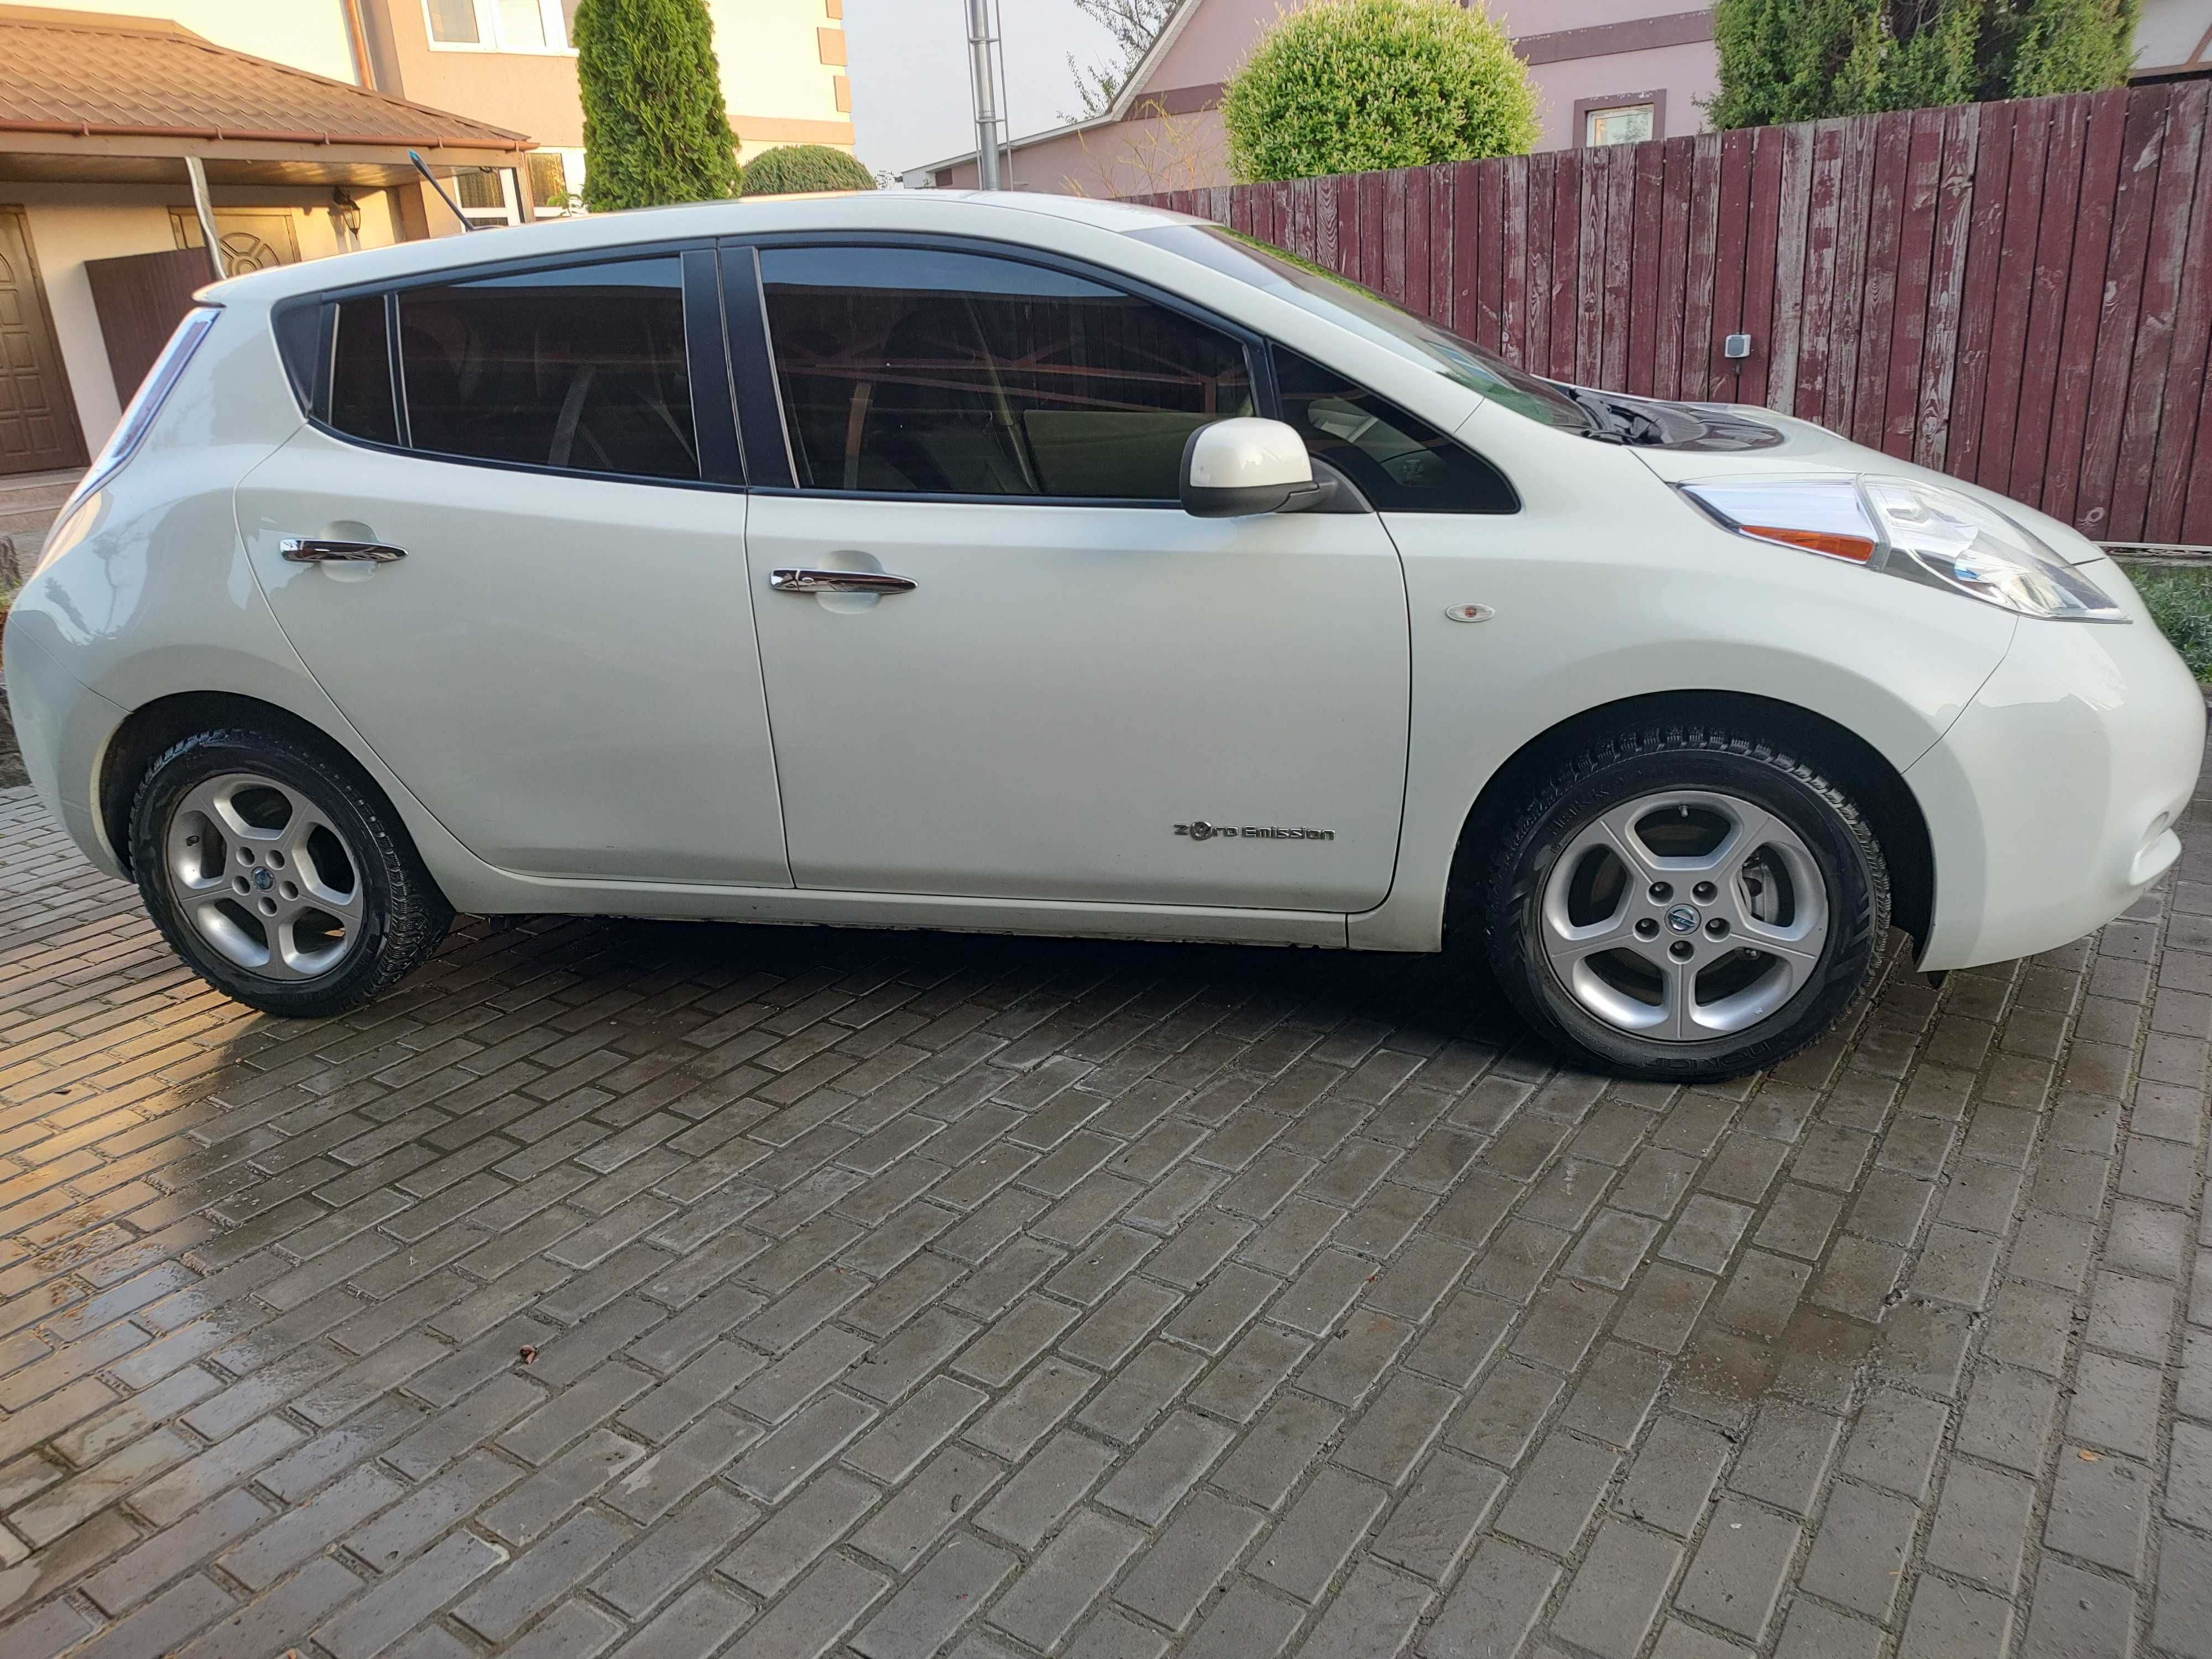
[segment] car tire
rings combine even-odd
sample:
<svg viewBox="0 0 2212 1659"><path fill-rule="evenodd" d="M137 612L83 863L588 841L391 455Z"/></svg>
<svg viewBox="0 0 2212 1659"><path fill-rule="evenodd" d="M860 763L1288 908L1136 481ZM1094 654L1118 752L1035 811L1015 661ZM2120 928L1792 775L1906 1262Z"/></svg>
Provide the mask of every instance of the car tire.
<svg viewBox="0 0 2212 1659"><path fill-rule="evenodd" d="M1680 1084L1731 1077L1774 1065L1829 1032L1869 994L1891 921L1891 890L1882 850L1865 816L1810 754L1793 753L1741 730L1682 724L1620 730L1556 765L1514 816L1492 855L1481 891L1485 955L1508 998L1538 1032L1584 1067L1624 1076Z"/></svg>
<svg viewBox="0 0 2212 1659"><path fill-rule="evenodd" d="M325 1018L359 1007L420 967L441 941L453 914L391 809L351 766L297 740L251 729L205 732L180 740L155 760L137 787L131 818L131 865L149 911L175 951L204 980L234 1000L270 1014L295 1018Z"/></svg>

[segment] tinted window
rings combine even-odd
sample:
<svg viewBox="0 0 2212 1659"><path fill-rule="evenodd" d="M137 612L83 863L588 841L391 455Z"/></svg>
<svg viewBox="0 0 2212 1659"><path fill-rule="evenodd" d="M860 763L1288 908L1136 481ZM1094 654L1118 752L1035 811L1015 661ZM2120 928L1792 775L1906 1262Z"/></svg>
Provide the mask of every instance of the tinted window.
<svg viewBox="0 0 2212 1659"><path fill-rule="evenodd" d="M385 300L379 295L345 301L335 305L329 421L337 430L382 443L397 443Z"/></svg>
<svg viewBox="0 0 2212 1659"><path fill-rule="evenodd" d="M672 257L542 271L403 291L400 299L403 384L413 447L451 455L531 464L584 472L680 479L701 477L686 366L680 259Z"/></svg>
<svg viewBox="0 0 2212 1659"><path fill-rule="evenodd" d="M1182 453L1190 431L1209 421L1253 411L1250 383L1242 343L1162 307L1063 272L1012 260L938 250L845 247L764 250L761 263L773 347L801 487L826 489L1157 501L1176 498Z"/></svg>
<svg viewBox="0 0 2212 1659"><path fill-rule="evenodd" d="M1519 502L1509 482L1489 463L1398 406L1297 354L1278 348L1274 353L1285 420L1300 431L1311 454L1345 472L1379 511L1480 514L1516 512Z"/></svg>

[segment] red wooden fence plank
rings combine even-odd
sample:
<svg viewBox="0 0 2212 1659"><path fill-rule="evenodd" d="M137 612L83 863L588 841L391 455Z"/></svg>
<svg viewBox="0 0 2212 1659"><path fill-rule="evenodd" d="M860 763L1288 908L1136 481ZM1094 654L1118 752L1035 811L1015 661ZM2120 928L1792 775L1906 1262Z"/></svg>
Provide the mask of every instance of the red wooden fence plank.
<svg viewBox="0 0 2212 1659"><path fill-rule="evenodd" d="M1912 112L1889 112L1874 118L1874 163L1867 223L1865 258L1858 287L1860 311L1850 423L1842 429L1856 441L1876 449L1883 445L1890 349L1894 333L1896 291L1901 259L1913 120Z"/></svg>
<svg viewBox="0 0 2212 1659"><path fill-rule="evenodd" d="M1812 173L1808 198L1804 278L1798 328L1796 391L1792 408L1800 417L1818 421L1826 416L1833 344L1833 319L1838 243L1838 222L1843 200L1846 122L1827 119L1812 126Z"/></svg>
<svg viewBox="0 0 2212 1659"><path fill-rule="evenodd" d="M1632 183L1633 199L1628 312L1626 374L1620 386L1632 392L1650 397L1653 393L1656 320L1662 251L1662 217L1665 145L1662 140L1636 145Z"/></svg>
<svg viewBox="0 0 2212 1659"><path fill-rule="evenodd" d="M1550 363L1551 287L1555 242L1550 230L1555 221L1557 153L1546 153L1528 158L1529 226L1524 349L1518 362L1534 373L1547 373Z"/></svg>
<svg viewBox="0 0 2212 1659"><path fill-rule="evenodd" d="M1504 195L1500 250L1502 273L1499 351L1517 364L1527 361L1528 301L1529 157L1513 157L1503 163Z"/></svg>
<svg viewBox="0 0 2212 1659"><path fill-rule="evenodd" d="M2002 254L2010 167L2014 151L2014 104L1993 103L1976 107L1976 148L1972 162L1972 206L1964 233L1964 264L1954 368L1943 435L1942 464L1962 477L1976 477L1989 376L1990 341L1996 321L1998 270Z"/></svg>
<svg viewBox="0 0 2212 1659"><path fill-rule="evenodd" d="M2065 317L2090 113L2089 96L2079 94L2063 99L2053 112L2052 131L2045 165L2045 197L2026 343L2009 494L2030 505L2041 507L2047 493L2057 358L2065 336Z"/></svg>
<svg viewBox="0 0 2212 1659"><path fill-rule="evenodd" d="M1578 258L1575 271L1573 380L1583 385L1595 385L1601 378L1601 336L1604 294L1604 265L1607 248L1605 217L1608 204L1609 167L1618 152L1607 147L1586 151L1582 157L1578 194L1579 223Z"/></svg>
<svg viewBox="0 0 2212 1659"><path fill-rule="evenodd" d="M1403 304L1407 296L1408 203L1410 172L1399 170L1376 175L1382 195L1382 281L1376 286L1389 297Z"/></svg>
<svg viewBox="0 0 2212 1659"><path fill-rule="evenodd" d="M1904 185L1903 219L1899 230L1890 351L1881 404L1881 447L1890 454L1906 459L1913 450L1941 180L1943 143L1943 112L1927 108L1910 113L1910 146Z"/></svg>
<svg viewBox="0 0 2212 1659"><path fill-rule="evenodd" d="M2125 90L2093 95L2074 221L2074 237L2064 282L2066 309L2052 374L2049 377L2051 416L2046 450L2044 510L2067 522L2075 520L2087 432L2087 406L2102 325L2108 317L2108 278L2113 224L2125 154L2130 97Z"/></svg>
<svg viewBox="0 0 2212 1659"><path fill-rule="evenodd" d="M1768 127L1754 131L1743 293L1740 312L1743 330L1752 334L1753 354L1745 364L1732 393L1747 404L1767 404L1774 350L1776 289L1783 206L1783 166L1787 130Z"/></svg>
<svg viewBox="0 0 2212 1659"><path fill-rule="evenodd" d="M1430 241L1434 225L1430 193L1434 170L1425 167L1411 170L1405 175L1403 302L1411 309L1425 315L1431 312L1430 281L1431 272Z"/></svg>
<svg viewBox="0 0 2212 1659"><path fill-rule="evenodd" d="M1288 228L1281 245L1289 252L1309 260L1315 258L1316 181L1310 178L1293 181L1291 185Z"/></svg>
<svg viewBox="0 0 2212 1659"><path fill-rule="evenodd" d="M1687 291L1692 178L1694 164L1694 141L1686 136L1662 141L1662 234L1657 289L1655 298L1655 333L1652 390L1655 396L1671 398L1681 394L1681 352Z"/></svg>
<svg viewBox="0 0 2212 1659"><path fill-rule="evenodd" d="M1462 162L1450 167L1454 221L1453 230L1454 289L1446 320L1447 326L1465 337L1473 337L1475 329L1476 240L1480 233L1480 220L1476 207L1478 162Z"/></svg>
<svg viewBox="0 0 2212 1659"><path fill-rule="evenodd" d="M1755 131L1741 129L1721 135L1720 192L1717 213L1713 300L1707 338L1691 343L1702 352L1705 395L1731 401L1738 399L1741 373L1724 356L1725 336L1744 329L1745 276L1748 252L1748 215Z"/></svg>
<svg viewBox="0 0 2212 1659"><path fill-rule="evenodd" d="M1506 212L1506 183L1503 160L1486 160L1476 164L1474 203L1476 217L1475 332L1470 337L1492 350L1503 350L1506 246L1504 226Z"/></svg>
<svg viewBox="0 0 2212 1659"><path fill-rule="evenodd" d="M1603 290L1596 383L1617 390L1627 385L1631 323L1630 303L1634 247L1636 164L1638 146L1614 146L1607 171L1606 222L1607 229L1602 271Z"/></svg>
<svg viewBox="0 0 2212 1659"><path fill-rule="evenodd" d="M2160 171L2158 198L2148 253L2143 314L2138 330L2138 367L2131 380L2115 492L2111 534L2117 539L2152 540L2176 536L2185 483L2177 491L2158 465L2160 454L2179 437L2184 457L2194 435L2193 411L2180 408L2182 396L2194 394L2203 377L2207 339L2212 336L2212 144L2208 144L2208 118L2212 118L2212 82L2177 88ZM2185 475L2186 461L2169 469Z"/></svg>
<svg viewBox="0 0 2212 1659"><path fill-rule="evenodd" d="M2086 535L2111 539L2113 490L2131 372L2136 366L2149 239L2173 94L2170 86L2150 86L2140 96L2119 95L2124 125L2100 312L2093 338L2094 360L2088 374L2080 475L2069 520Z"/></svg>
<svg viewBox="0 0 2212 1659"><path fill-rule="evenodd" d="M1870 117L1846 123L1838 211L1837 250L1829 328L1829 363L1820 422L1838 432L1850 430L1856 394L1875 166L1878 118Z"/></svg>
<svg viewBox="0 0 2212 1659"><path fill-rule="evenodd" d="M2196 484L2212 489L2212 465L2204 456L2212 447L2212 117L2208 125L2200 149L2197 179L2176 321L2174 349L2161 415L2146 527L2145 540L2212 542L2197 514Z"/></svg>
<svg viewBox="0 0 2212 1659"><path fill-rule="evenodd" d="M1940 468L1944 459L1956 377L1960 321L1964 304L1968 239L1975 202L1975 170L1979 143L1980 108L1972 106L1943 111L1943 137L1923 368L1916 388L1911 457L1920 464Z"/></svg>
<svg viewBox="0 0 2212 1659"><path fill-rule="evenodd" d="M1694 400L1710 397L1709 361L1717 270L1716 248L1720 205L1721 141L1718 134L1699 134L1693 140L1686 289L1680 365L1680 396Z"/></svg>
<svg viewBox="0 0 2212 1659"><path fill-rule="evenodd" d="M1554 158L1553 216L1554 232L1548 295L1550 322L1548 361L1539 372L1571 379L1575 374L1577 334L1576 300L1579 272L1583 156L1580 152L1559 152Z"/></svg>
<svg viewBox="0 0 2212 1659"><path fill-rule="evenodd" d="M1765 354L1767 359L1765 405L1788 413L1796 406L1808 240L1815 130L1800 124L1781 130L1782 146L1773 313L1770 325L1771 341Z"/></svg>
<svg viewBox="0 0 2212 1659"><path fill-rule="evenodd" d="M2017 438L2035 287L2036 254L2047 204L2045 186L2051 146L2061 106L2058 100L2036 100L2014 106L2013 154L1996 284L1996 319L1992 331L1978 482L2008 494L2019 460Z"/></svg>

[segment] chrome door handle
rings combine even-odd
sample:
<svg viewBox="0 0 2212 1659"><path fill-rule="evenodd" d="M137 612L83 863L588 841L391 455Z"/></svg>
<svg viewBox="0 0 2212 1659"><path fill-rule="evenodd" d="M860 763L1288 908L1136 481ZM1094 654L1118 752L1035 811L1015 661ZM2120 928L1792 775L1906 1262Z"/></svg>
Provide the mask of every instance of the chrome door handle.
<svg viewBox="0 0 2212 1659"><path fill-rule="evenodd" d="M280 538L280 554L286 561L309 564L350 562L386 564L407 557L404 549L381 544L288 537Z"/></svg>
<svg viewBox="0 0 2212 1659"><path fill-rule="evenodd" d="M837 592L884 594L912 592L917 586L915 580L888 573L791 568L772 570L770 586L776 592L796 593Z"/></svg>

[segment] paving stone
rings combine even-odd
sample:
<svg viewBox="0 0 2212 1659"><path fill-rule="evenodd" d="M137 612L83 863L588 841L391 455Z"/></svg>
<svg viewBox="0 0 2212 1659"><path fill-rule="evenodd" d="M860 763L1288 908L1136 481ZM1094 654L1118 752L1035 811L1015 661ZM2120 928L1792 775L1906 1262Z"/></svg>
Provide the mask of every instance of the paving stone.
<svg viewBox="0 0 2212 1659"><path fill-rule="evenodd" d="M1802 1534L1798 1528L1748 1504L1726 1498L1714 1509L1704 1538L1693 1553L1674 1602L1679 1609L1756 1644L1761 1643L1771 1622Z"/></svg>
<svg viewBox="0 0 2212 1659"><path fill-rule="evenodd" d="M1784 1401L1773 1401L1764 1406L1728 1480L1731 1489L1801 1516L1810 1516L1844 1425L1839 1419Z"/></svg>
<svg viewBox="0 0 2212 1659"><path fill-rule="evenodd" d="M1460 1582L1419 1643L1418 1650L1427 1659L1458 1659L1459 1655L1519 1653L1561 1573L1557 1565L1508 1543L1489 1539L1477 1549Z"/></svg>
<svg viewBox="0 0 2212 1659"><path fill-rule="evenodd" d="M2030 1522L2035 1488L2027 1480L1961 1460L1953 1461L1943 1478L1942 1496L1926 1546L1928 1564L1990 1587L2008 1597L2016 1590L2024 1553L2031 1537Z"/></svg>
<svg viewBox="0 0 2212 1659"><path fill-rule="evenodd" d="M1074 1517L1011 1586L989 1614L992 1623L1037 1649L1048 1651L1073 1626L1145 1541L1146 1534L1135 1528L1085 1511Z"/></svg>
<svg viewBox="0 0 2212 1659"><path fill-rule="evenodd" d="M2014 1616L2010 1601L1984 1590L1954 1585L1932 1576L1923 1576L1917 1580L1898 1654L1904 1659L2002 1659L2008 1650Z"/></svg>
<svg viewBox="0 0 2212 1659"><path fill-rule="evenodd" d="M2140 1574L2155 1485L2148 1470L2129 1461L2065 1447L2060 1452L2044 1534L2045 1545L2133 1577Z"/></svg>
<svg viewBox="0 0 2212 1659"><path fill-rule="evenodd" d="M1505 1483L1504 1477L1495 1470L1447 1451L1431 1457L1407 1495L1394 1507L1371 1547L1373 1554L1434 1583L1445 1583L1475 1540L1476 1533Z"/></svg>
<svg viewBox="0 0 2212 1659"><path fill-rule="evenodd" d="M2111 1580L2056 1559L2046 1559L2039 1569L2021 1652L2033 1659L2069 1659L2090 1654L2124 1654L2131 1650L2136 1599L2134 1591Z"/></svg>
<svg viewBox="0 0 2212 1659"><path fill-rule="evenodd" d="M1201 1491L1193 1495L1164 1530L1157 1534L1115 1594L1124 1605L1171 1630L1181 1631L1261 1528L1265 1518Z"/></svg>
<svg viewBox="0 0 2212 1659"><path fill-rule="evenodd" d="M1612 1659L1635 1659L1655 1621L1683 1554L1678 1544L1619 1519L1608 1519L1601 1527L1550 1626L1553 1635Z"/></svg>
<svg viewBox="0 0 2212 1659"><path fill-rule="evenodd" d="M1247 1571L1309 1604L1317 1599L1360 1542L1390 1496L1387 1489L1330 1468L1319 1472L1289 1512L1254 1552Z"/></svg>
<svg viewBox="0 0 2212 1659"><path fill-rule="evenodd" d="M1908 1501L1849 1484L1838 1484L1829 1496L1802 1576L1805 1589L1879 1622L1887 1622L1899 1589L1910 1540L1918 1516Z"/></svg>
<svg viewBox="0 0 2212 1659"><path fill-rule="evenodd" d="M1556 1431L1547 1437L1523 1467L1498 1519L1502 1532L1562 1556L1570 1554L1620 1462L1619 1454L1565 1433Z"/></svg>
<svg viewBox="0 0 2212 1659"><path fill-rule="evenodd" d="M1713 1429L1680 1418L1665 1416L1653 1427L1613 1500L1617 1511L1678 1536L1689 1536L1702 1518L1711 1494L1730 1454L1729 1439Z"/></svg>

